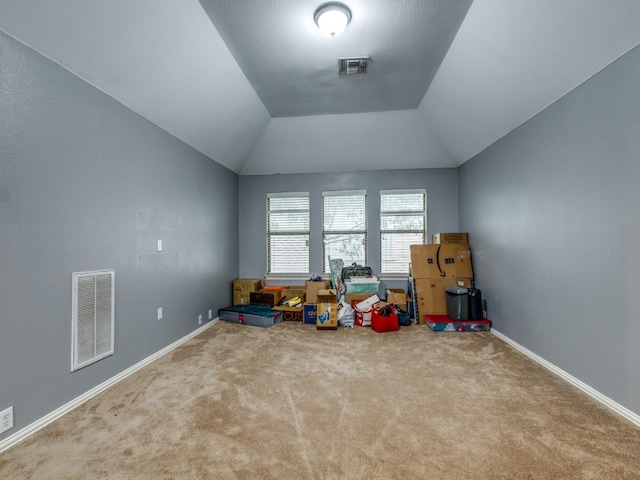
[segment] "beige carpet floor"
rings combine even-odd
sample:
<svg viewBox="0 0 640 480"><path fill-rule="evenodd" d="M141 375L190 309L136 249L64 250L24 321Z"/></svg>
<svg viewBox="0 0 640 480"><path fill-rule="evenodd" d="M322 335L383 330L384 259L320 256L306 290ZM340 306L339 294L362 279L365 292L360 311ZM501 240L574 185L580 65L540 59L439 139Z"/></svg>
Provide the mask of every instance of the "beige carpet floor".
<svg viewBox="0 0 640 480"><path fill-rule="evenodd" d="M0 479L372 479L640 479L640 429L515 350L490 333L436 333L423 326L404 327L398 332L379 334L367 328L320 331L309 325L287 322L267 329L220 322L0 455Z"/></svg>

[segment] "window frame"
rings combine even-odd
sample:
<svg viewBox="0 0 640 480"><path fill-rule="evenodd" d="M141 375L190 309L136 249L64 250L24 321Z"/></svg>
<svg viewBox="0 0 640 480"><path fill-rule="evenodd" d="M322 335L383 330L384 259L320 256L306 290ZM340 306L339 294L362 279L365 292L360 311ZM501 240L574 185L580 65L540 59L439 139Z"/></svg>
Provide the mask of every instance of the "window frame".
<svg viewBox="0 0 640 480"><path fill-rule="evenodd" d="M311 205L309 192L276 192L267 194L265 205L266 207L266 275L274 277L301 276L307 276L310 268L310 241L311 237L310 210ZM286 236L305 237L306 249L306 265L301 271L272 271L273 260L272 245L272 238ZM297 213L306 212L306 230L297 229L272 231L271 226L272 212L285 213ZM297 199L306 198L307 202L307 210L298 208L273 210L271 207L271 199L281 199L286 198Z"/></svg>
<svg viewBox="0 0 640 480"><path fill-rule="evenodd" d="M388 277L406 277L409 273L410 253L408 249L404 252L406 267L404 272L384 270L388 260L385 260L385 243L383 239L385 235L412 235L421 234L421 239L420 243L426 243L427 233L427 194L426 189L394 189L392 190L379 190L379 218L380 222L379 227L379 270L380 276ZM422 194L422 210L401 210L395 211L391 210L383 211L383 196L388 195L414 195L417 194ZM384 228L385 223L384 218L395 216L422 216L423 228L419 230L417 229L406 229L400 230Z"/></svg>
<svg viewBox="0 0 640 480"><path fill-rule="evenodd" d="M326 191L322 192L321 218L322 232L322 267L325 275L330 274L330 267L327 252L327 236L332 235L362 235L363 249L363 254L362 265L367 265L368 259L368 195L366 190L346 190L342 191ZM331 197L331 198L340 197L357 197L362 196L362 213L364 223L363 228L356 230L339 229L333 230L326 230L325 220L326 212L326 206L325 199ZM345 265L351 263L353 259L345 260Z"/></svg>

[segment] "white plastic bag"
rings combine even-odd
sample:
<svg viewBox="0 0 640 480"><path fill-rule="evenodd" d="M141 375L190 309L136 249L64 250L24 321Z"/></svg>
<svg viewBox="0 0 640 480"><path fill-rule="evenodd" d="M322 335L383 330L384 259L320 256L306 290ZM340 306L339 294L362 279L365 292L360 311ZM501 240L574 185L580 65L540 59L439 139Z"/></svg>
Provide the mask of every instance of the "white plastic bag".
<svg viewBox="0 0 640 480"><path fill-rule="evenodd" d="M353 327L355 322L355 312L353 308L348 304L344 302L340 302L340 307L338 311L338 325L344 327Z"/></svg>

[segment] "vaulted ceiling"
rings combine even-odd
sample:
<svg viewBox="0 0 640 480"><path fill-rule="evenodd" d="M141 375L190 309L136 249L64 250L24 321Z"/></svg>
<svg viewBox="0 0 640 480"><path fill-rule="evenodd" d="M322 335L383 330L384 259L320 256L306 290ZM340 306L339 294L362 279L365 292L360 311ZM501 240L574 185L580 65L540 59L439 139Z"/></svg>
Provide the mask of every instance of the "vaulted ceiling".
<svg viewBox="0 0 640 480"><path fill-rule="evenodd" d="M0 29L54 61L207 156L239 174L334 172L384 169L458 167L640 43L640 2L636 0L345 0L352 12L352 21L343 34L333 39L321 35L312 16L322 0L59 0L0 0ZM338 57L370 56L368 74L338 76Z"/></svg>

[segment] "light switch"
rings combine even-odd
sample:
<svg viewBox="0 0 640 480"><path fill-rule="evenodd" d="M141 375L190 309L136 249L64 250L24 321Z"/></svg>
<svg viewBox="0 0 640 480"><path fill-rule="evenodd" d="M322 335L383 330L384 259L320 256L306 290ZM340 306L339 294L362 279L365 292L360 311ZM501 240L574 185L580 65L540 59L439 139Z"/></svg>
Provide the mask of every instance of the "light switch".
<svg viewBox="0 0 640 480"><path fill-rule="evenodd" d="M162 240L157 240L157 251L160 252L161 252L163 248L162 244Z"/></svg>

